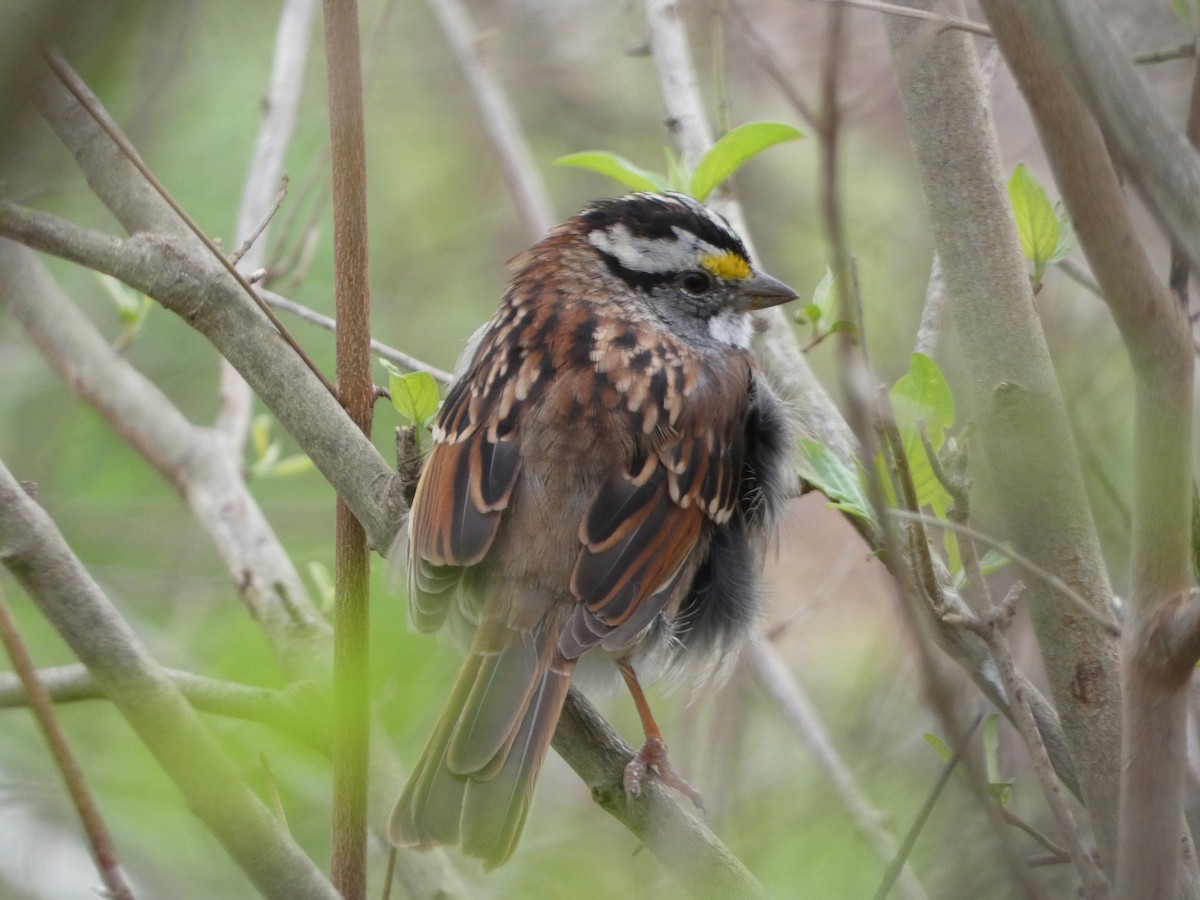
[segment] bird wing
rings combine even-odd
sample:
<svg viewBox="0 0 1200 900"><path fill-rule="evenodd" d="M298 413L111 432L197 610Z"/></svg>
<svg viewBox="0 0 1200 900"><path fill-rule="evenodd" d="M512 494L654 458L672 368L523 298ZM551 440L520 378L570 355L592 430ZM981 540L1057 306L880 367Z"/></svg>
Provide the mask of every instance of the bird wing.
<svg viewBox="0 0 1200 900"><path fill-rule="evenodd" d="M682 434L611 475L600 487L578 529L582 546L571 577L571 589L579 603L559 642L563 655L570 660L597 643L617 650L642 633L676 596L678 586L706 533L706 525L725 523L735 512L743 452L743 438L740 426L718 434L715 424L686 423ZM736 403L728 423L741 425Z"/></svg>
<svg viewBox="0 0 1200 900"><path fill-rule="evenodd" d="M491 396L477 387L479 379L468 377L459 381L448 395L434 429L434 445L415 493L410 519L409 574L410 614L420 631L435 631L443 623L464 568L478 564L490 549L520 472L521 456L514 426L502 418L504 395Z"/></svg>

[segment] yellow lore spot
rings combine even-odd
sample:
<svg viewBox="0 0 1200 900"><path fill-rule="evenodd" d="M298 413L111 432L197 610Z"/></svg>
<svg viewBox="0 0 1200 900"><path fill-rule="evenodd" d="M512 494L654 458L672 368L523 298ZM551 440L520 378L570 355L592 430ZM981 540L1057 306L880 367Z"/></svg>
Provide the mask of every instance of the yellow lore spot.
<svg viewBox="0 0 1200 900"><path fill-rule="evenodd" d="M706 254L700 258L700 265L714 276L730 280L741 280L748 279L751 275L751 270L749 262L739 254L732 252L721 252L723 253Z"/></svg>

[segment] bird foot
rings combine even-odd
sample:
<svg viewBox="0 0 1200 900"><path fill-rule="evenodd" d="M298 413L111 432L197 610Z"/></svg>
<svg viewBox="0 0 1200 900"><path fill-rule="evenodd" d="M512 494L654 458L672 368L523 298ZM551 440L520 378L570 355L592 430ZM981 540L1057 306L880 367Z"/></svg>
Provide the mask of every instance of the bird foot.
<svg viewBox="0 0 1200 900"><path fill-rule="evenodd" d="M667 785L690 799L702 813L706 813L702 796L681 776L670 766L666 743L660 738L648 738L643 747L627 765L624 771L624 785L627 801L630 806L641 793L642 780L650 769L654 770L659 778Z"/></svg>

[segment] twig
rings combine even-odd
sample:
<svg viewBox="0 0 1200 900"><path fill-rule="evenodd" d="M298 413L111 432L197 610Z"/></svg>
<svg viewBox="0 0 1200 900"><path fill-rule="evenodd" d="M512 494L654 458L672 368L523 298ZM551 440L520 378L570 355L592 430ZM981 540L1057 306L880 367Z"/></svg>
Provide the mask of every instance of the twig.
<svg viewBox="0 0 1200 900"><path fill-rule="evenodd" d="M1031 711L1017 684L1015 667L1007 640L999 627L992 626L987 640L1001 678L1012 701L1014 723L1028 750L1041 787L1065 841L1067 850L1084 883L1084 896L1096 900L1104 897L1107 889L1107 880L1096 861L1088 851L1059 781L1054 772Z"/></svg>
<svg viewBox="0 0 1200 900"><path fill-rule="evenodd" d="M230 260L242 273L251 273L265 265L267 240L258 241L270 223L287 193L288 181L283 163L295 129L317 0L288 0L281 10L273 54L271 78L263 104L263 113L251 162L245 178L233 238L241 244ZM249 386L228 361L221 359L220 407L212 427L227 438L229 451L241 457L248 439L253 410L253 397ZM272 199L273 187L276 183L280 187Z"/></svg>
<svg viewBox="0 0 1200 900"><path fill-rule="evenodd" d="M44 213L37 213L0 201L0 235L117 277L176 312L213 343L217 350L231 361L279 421L307 453L340 496L346 498L371 536L371 544L382 552L390 547L406 510L399 481L391 467L350 421L341 407L294 354L280 352L279 334L207 257L169 237L142 233L121 241ZM0 256L21 250L12 244L0 244ZM0 299L9 301L13 292L0 291Z"/></svg>
<svg viewBox="0 0 1200 900"><path fill-rule="evenodd" d="M286 172L282 177L280 187L269 209L264 215L259 223L245 238L239 247L231 256L231 261L236 265L250 252L255 243L267 228L282 204L287 195L288 187L288 180ZM257 268L249 265L246 268Z"/></svg>
<svg viewBox="0 0 1200 900"><path fill-rule="evenodd" d="M483 124L498 158L510 192L528 232L534 240L539 239L553 226L555 219L548 196L510 100L500 83L488 69L480 55L480 42L464 5L458 0L426 0L438 19L477 103Z"/></svg>
<svg viewBox="0 0 1200 900"><path fill-rule="evenodd" d="M766 642L758 639L746 652L746 661L760 687L771 699L830 783L846 811L875 854L886 865L898 857L898 846L884 826L884 817L862 793L803 689L774 649ZM899 882L901 894L913 900L927 895L910 868L904 863Z"/></svg>
<svg viewBox="0 0 1200 900"><path fill-rule="evenodd" d="M1195 58L1197 54L1197 48L1194 40L1171 48L1135 55L1132 61L1137 65L1155 64L1170 61Z"/></svg>
<svg viewBox="0 0 1200 900"><path fill-rule="evenodd" d="M939 776L912 825L908 831L893 862L885 873L884 878L874 896L875 900L884 900L899 876L942 791L956 768L972 736L982 720L982 715L977 715L967 732L954 749L950 758L945 763Z"/></svg>
<svg viewBox="0 0 1200 900"><path fill-rule="evenodd" d="M425 371L441 384L447 386L453 383L454 375L372 338L370 346L373 352L389 361L412 371ZM274 306L324 330L336 333L337 324L335 319L328 317L272 291L263 290L263 297Z"/></svg>
<svg viewBox="0 0 1200 900"><path fill-rule="evenodd" d="M819 127L817 115L808 103L795 87L787 75L777 50L759 31L745 8L745 0L731 0L727 7L739 25L752 51L752 61L764 71L804 121L812 128Z"/></svg>
<svg viewBox="0 0 1200 900"><path fill-rule="evenodd" d="M298 683L284 691L280 691L214 679L181 670L164 668L164 673L194 708L199 711L264 724L298 738L323 753L329 753L329 733L326 716L318 712L329 700L318 685ZM77 664L39 669L38 675L50 698L56 704L107 699L95 678L85 666ZM14 709L30 703L29 695L15 676L0 673L0 709Z"/></svg>
<svg viewBox="0 0 1200 900"><path fill-rule="evenodd" d="M134 900L134 895L125 877L117 851L82 771L72 752L56 716L50 696L42 682L10 611L0 585L0 637L25 692L31 709L42 731L86 832L97 867L109 894L115 900Z"/></svg>
<svg viewBox="0 0 1200 900"><path fill-rule="evenodd" d="M883 13L887 15L917 19L941 25L944 29L959 30L990 38L991 32L987 26L962 17L941 14L874 0L819 0L829 5L845 6Z"/></svg>
<svg viewBox="0 0 1200 900"><path fill-rule="evenodd" d="M959 533L998 551L1059 592L1075 606L1112 636L1120 635L1117 624L1092 607L1084 598L1062 579L1043 568L1024 555L974 528L921 513L897 509L889 509L888 514L897 518L919 522Z"/></svg>
<svg viewBox="0 0 1200 900"><path fill-rule="evenodd" d="M232 263L157 179L128 140L103 109L60 53L51 49L44 54L47 63L58 79L109 136L154 189L187 226L192 233L222 266L268 318L284 339L332 394L336 391L324 375L299 344L292 337L270 308Z"/></svg>

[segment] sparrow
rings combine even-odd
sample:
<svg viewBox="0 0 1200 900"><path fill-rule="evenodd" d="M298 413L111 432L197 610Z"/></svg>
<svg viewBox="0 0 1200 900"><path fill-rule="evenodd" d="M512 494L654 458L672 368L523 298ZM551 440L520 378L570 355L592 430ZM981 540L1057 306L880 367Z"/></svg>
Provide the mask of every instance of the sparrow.
<svg viewBox="0 0 1200 900"><path fill-rule="evenodd" d="M448 626L469 636L469 649L442 712L390 818L389 839L398 847L457 846L492 869L514 854L529 811L533 791L573 676L583 656L617 667L633 695L648 740L624 772L627 795L636 795L648 770L698 802L700 796L671 768L662 736L639 685L637 669L675 670L693 660L728 660L755 626L761 604L760 568L789 489L792 436L785 409L751 356L752 312L796 299L795 291L755 268L743 242L725 219L683 194L637 193L595 202L513 260L510 285L434 423L430 454L416 488L408 526L408 585L410 619L422 633Z"/></svg>

